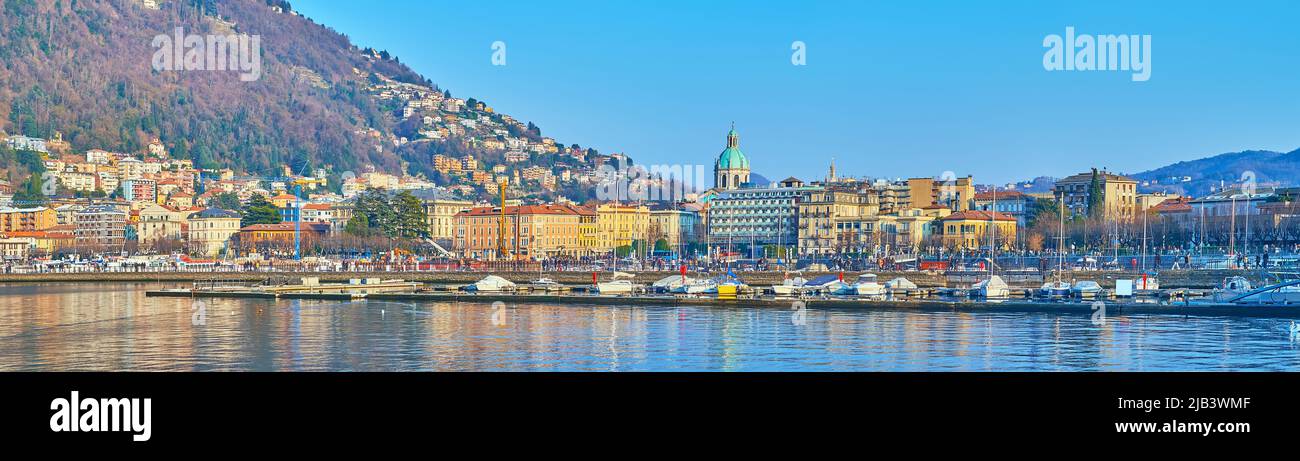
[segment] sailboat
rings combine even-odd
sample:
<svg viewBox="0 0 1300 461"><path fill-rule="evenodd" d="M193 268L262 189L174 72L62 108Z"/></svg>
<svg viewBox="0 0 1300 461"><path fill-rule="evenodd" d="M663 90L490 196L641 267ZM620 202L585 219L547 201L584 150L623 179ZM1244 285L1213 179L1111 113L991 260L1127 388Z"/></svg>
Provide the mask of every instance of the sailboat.
<svg viewBox="0 0 1300 461"><path fill-rule="evenodd" d="M972 286L972 293L976 296L988 299L1007 298L1010 293L1009 287L1002 278L994 274L994 268L996 261L997 206L996 197L996 185L992 190L993 196L989 227L990 240L989 275L988 277L976 283Z"/></svg>
<svg viewBox="0 0 1300 461"><path fill-rule="evenodd" d="M1040 295L1047 297L1064 297L1069 295L1071 287L1069 283L1061 280L1060 277L1063 270L1064 252L1064 205L1063 198L1060 202L1058 240L1057 250L1058 254L1058 268L1055 281L1046 283L1039 289Z"/></svg>

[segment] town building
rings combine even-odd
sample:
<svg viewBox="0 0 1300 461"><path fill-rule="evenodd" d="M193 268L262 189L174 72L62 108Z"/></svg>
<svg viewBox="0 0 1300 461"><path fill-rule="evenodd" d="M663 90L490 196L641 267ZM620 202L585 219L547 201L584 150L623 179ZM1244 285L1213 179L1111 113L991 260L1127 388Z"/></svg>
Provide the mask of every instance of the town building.
<svg viewBox="0 0 1300 461"><path fill-rule="evenodd" d="M1136 215L1136 192L1137 180L1102 170L1093 169L1092 171L1078 174L1057 181L1054 190L1054 195L1059 203L1063 203L1069 214L1081 216L1092 215L1089 208L1093 179L1097 180L1102 196L1098 201L1102 208L1101 218L1111 221L1131 222Z"/></svg>
<svg viewBox="0 0 1300 461"><path fill-rule="evenodd" d="M770 245L776 245L780 247L794 246L798 244L799 229L798 206L801 196L810 185L795 188L785 187L747 188L727 190L710 199L707 212L708 234L706 239L711 251L730 248Z"/></svg>
<svg viewBox="0 0 1300 461"><path fill-rule="evenodd" d="M45 207L35 207L31 208L0 208L0 232L29 231L37 231L46 229L57 225L57 214L53 209Z"/></svg>
<svg viewBox="0 0 1300 461"><path fill-rule="evenodd" d="M649 227L650 212L648 207L639 205L624 205L616 203L606 203L597 206L597 234L596 249L601 252L609 252L621 247L629 246L638 241L645 241Z"/></svg>
<svg viewBox="0 0 1300 461"><path fill-rule="evenodd" d="M213 208L209 208L189 214L186 219L188 226L187 241L191 253L209 257L217 256L226 250L231 237L240 232L240 216L237 212Z"/></svg>
<svg viewBox="0 0 1300 461"><path fill-rule="evenodd" d="M452 249L464 257L488 260L503 259L500 253L500 245L504 244L506 253L504 259L529 259L538 260L559 257L578 257L595 255L597 212L589 207L559 204L508 206L503 210L499 207L476 207L456 213ZM503 215L505 233L501 235Z"/></svg>
<svg viewBox="0 0 1300 461"><path fill-rule="evenodd" d="M739 148L739 138L733 125L727 136L727 145L720 155L715 163L715 188L721 190L736 189L750 182L750 166L748 160Z"/></svg>
<svg viewBox="0 0 1300 461"><path fill-rule="evenodd" d="M127 213L109 205L92 205L77 211L74 216L75 229L74 233L76 247L83 249L103 252L110 251L121 251L126 240Z"/></svg>
<svg viewBox="0 0 1300 461"><path fill-rule="evenodd" d="M992 211L976 211L955 212L941 219L943 244L947 248L951 250L987 250L996 242L995 248L1002 249L1011 248L1016 239L1016 219L1011 216Z"/></svg>
<svg viewBox="0 0 1300 461"><path fill-rule="evenodd" d="M671 248L678 249L684 244L698 242L700 224L698 212L682 209L658 209L650 211L650 220L648 230L648 239L653 246L662 240Z"/></svg>
<svg viewBox="0 0 1300 461"><path fill-rule="evenodd" d="M993 190L976 193L972 201L970 209L981 211L995 211L999 213L1015 217L1019 227L1025 227L1036 202L1037 198L1015 190Z"/></svg>

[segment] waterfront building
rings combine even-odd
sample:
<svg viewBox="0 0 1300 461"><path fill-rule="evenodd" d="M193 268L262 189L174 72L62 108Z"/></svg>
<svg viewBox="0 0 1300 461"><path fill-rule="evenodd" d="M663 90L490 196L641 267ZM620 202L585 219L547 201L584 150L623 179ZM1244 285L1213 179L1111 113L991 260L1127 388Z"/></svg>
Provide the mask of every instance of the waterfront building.
<svg viewBox="0 0 1300 461"><path fill-rule="evenodd" d="M189 214L186 219L188 223L188 231L187 240L191 253L209 257L217 256L225 250L231 237L240 232L240 216L237 212L213 208L209 208L201 211Z"/></svg>
<svg viewBox="0 0 1300 461"><path fill-rule="evenodd" d="M1016 219L1011 216L992 211L982 211L974 210L954 213L941 219L943 244L947 248L951 250L986 250L990 248L991 239L996 239L996 248L1001 249L1010 249L1016 238ZM996 232L992 236L989 232Z"/></svg>
<svg viewBox="0 0 1300 461"><path fill-rule="evenodd" d="M428 224L430 239L441 242L451 242L455 235L455 216L459 213L473 208L473 203L466 200L438 199L423 199Z"/></svg>
<svg viewBox="0 0 1300 461"><path fill-rule="evenodd" d="M649 230L650 212L648 207L641 205L624 205L616 203L605 203L597 206L597 237L596 246L598 251L603 252L613 251L620 247L629 246L638 241L645 241Z"/></svg>
<svg viewBox="0 0 1300 461"><path fill-rule="evenodd" d="M30 254L51 255L56 252L74 246L73 226L55 226L46 230L38 231L18 231L1 233L0 237L26 242L31 250Z"/></svg>
<svg viewBox="0 0 1300 461"><path fill-rule="evenodd" d="M982 211L993 211L1015 217L1019 227L1025 227L1030 213L1037 198L1028 195L1016 190L995 190L975 193L970 209Z"/></svg>
<svg viewBox="0 0 1300 461"><path fill-rule="evenodd" d="M539 260L562 256L570 258L593 255L597 238L596 233L597 212L591 208L565 204L507 206L504 211L506 259L530 259ZM501 227L502 211L501 207L476 207L456 213L452 249L464 257L488 260L501 260L498 246Z"/></svg>
<svg viewBox="0 0 1300 461"><path fill-rule="evenodd" d="M161 241L180 241L183 236L185 225L184 213L172 208L154 203L150 203L139 210L139 220L136 224L137 237L142 248L149 248Z"/></svg>
<svg viewBox="0 0 1300 461"><path fill-rule="evenodd" d="M842 252L856 240L855 234L863 232L861 217L878 215L879 209L878 197L869 189L858 189L852 186L829 185L824 187L807 189L802 192L798 204L798 241L799 255L822 255ZM827 180L834 177L833 168Z"/></svg>
<svg viewBox="0 0 1300 461"><path fill-rule="evenodd" d="M37 231L46 229L57 225L57 213L53 209L45 207L35 207L31 208L0 208L0 232L29 231Z"/></svg>
<svg viewBox="0 0 1300 461"><path fill-rule="evenodd" d="M1109 221L1131 222L1136 214L1136 192L1137 180L1102 170L1093 169L1092 171L1078 174L1057 181L1054 190L1054 195L1058 202L1062 202L1070 215L1088 215L1092 184L1094 177L1098 182L1102 196L1099 201L1102 207L1102 218Z"/></svg>
<svg viewBox="0 0 1300 461"><path fill-rule="evenodd" d="M121 251L126 239L127 213L109 205L92 205L78 211L74 214L75 229L74 234L77 247L95 251Z"/></svg>
<svg viewBox="0 0 1300 461"><path fill-rule="evenodd" d="M1188 202L1194 215L1210 218L1238 216L1243 217L1248 214L1253 215L1261 215L1261 207L1270 202L1275 201L1275 190L1270 187L1260 187L1250 193L1239 187L1234 188L1227 188L1201 198L1193 199Z"/></svg>
<svg viewBox="0 0 1300 461"><path fill-rule="evenodd" d="M241 228L237 234L239 247L244 252L257 252L263 254L272 254L291 255L294 250L295 233L297 234L301 246L310 246L330 231L326 223L307 223L283 222L274 224L256 224Z"/></svg>
<svg viewBox="0 0 1300 461"><path fill-rule="evenodd" d="M698 242L699 214L693 210L679 209L659 209L650 211L650 222L648 232L648 239L651 245L655 245L658 241L662 240L676 252L683 243Z"/></svg>
<svg viewBox="0 0 1300 461"><path fill-rule="evenodd" d="M6 262L17 262L29 259L32 247L27 241L20 239L4 238L0 240L0 259Z"/></svg>
<svg viewBox="0 0 1300 461"><path fill-rule="evenodd" d="M910 178L906 181L907 189L908 208L924 208L937 205L942 206L954 211L965 211L969 209L970 201L975 194L973 177L969 175L963 178L940 179L932 178Z"/></svg>
<svg viewBox="0 0 1300 461"><path fill-rule="evenodd" d="M715 163L715 189L728 190L739 188L750 182L750 166L747 158L739 148L739 137L733 125L727 136L727 146L722 152Z"/></svg>
<svg viewBox="0 0 1300 461"><path fill-rule="evenodd" d="M802 194L812 186L792 187L741 188L724 191L709 201L707 221L710 251L730 248L771 245L790 247L798 245L799 229L798 205Z"/></svg>

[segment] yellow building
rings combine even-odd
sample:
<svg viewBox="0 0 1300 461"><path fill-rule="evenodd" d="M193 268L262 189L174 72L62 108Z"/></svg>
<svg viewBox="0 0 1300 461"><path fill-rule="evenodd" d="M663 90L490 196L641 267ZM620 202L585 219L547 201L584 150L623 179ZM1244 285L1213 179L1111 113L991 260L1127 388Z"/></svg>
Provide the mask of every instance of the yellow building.
<svg viewBox="0 0 1300 461"><path fill-rule="evenodd" d="M1063 202L1071 215L1090 215L1088 208L1091 186L1094 176L1098 180L1102 194L1101 202L1103 210L1101 217L1106 220L1132 221L1137 212L1136 180L1102 170L1093 169L1093 171L1077 174L1056 182L1054 193L1056 199Z"/></svg>
<svg viewBox="0 0 1300 461"><path fill-rule="evenodd" d="M547 259L562 256L569 258L592 255L592 246L596 240L596 212L590 208L565 204L543 205L508 206L504 210L505 224L505 239L506 259ZM500 259L498 238L501 227L502 211L501 207L478 207L457 213L454 217L453 248L461 256L488 260Z"/></svg>
<svg viewBox="0 0 1300 461"><path fill-rule="evenodd" d="M975 196L974 182L973 177L968 175L967 177L948 180L931 178L911 178L907 180L907 186L910 208L925 208L930 206L939 205L954 211L965 211L970 209L970 202Z"/></svg>
<svg viewBox="0 0 1300 461"><path fill-rule="evenodd" d="M167 240L179 241L183 238L184 213L175 209L153 203L149 203L138 211L137 233L139 242L142 247L147 248L158 242Z"/></svg>
<svg viewBox="0 0 1300 461"><path fill-rule="evenodd" d="M436 199L424 201L430 237L435 240L450 240L454 238L455 224L455 216L459 213L473 208L473 203L469 201L459 200Z"/></svg>
<svg viewBox="0 0 1300 461"><path fill-rule="evenodd" d="M612 251L619 247L628 246L635 241L644 241L648 235L650 216L649 208L645 206L627 205L610 203L598 205L597 210L597 236L596 247L598 251L605 252Z"/></svg>
<svg viewBox="0 0 1300 461"><path fill-rule="evenodd" d="M653 244L662 239L672 248L676 248L684 242L698 242L699 214L693 211L685 210L670 210L655 210L650 212L650 221L648 231L648 240Z"/></svg>
<svg viewBox="0 0 1300 461"><path fill-rule="evenodd" d="M941 219L942 227L942 234L944 246L953 250L966 249L971 250L988 249L996 240L996 247L1000 249L1009 249L1016 240L1017 222L1015 217L997 212L976 210L953 213Z"/></svg>
<svg viewBox="0 0 1300 461"><path fill-rule="evenodd" d="M803 192L798 207L798 241L799 253L805 255L838 253L848 244L845 239L853 240L852 235L862 231L859 218L878 215L879 209L878 197L869 192L846 188L831 187Z"/></svg>
<svg viewBox="0 0 1300 461"><path fill-rule="evenodd" d="M45 230L58 224L56 211L50 208L2 208L0 212L0 232L29 231Z"/></svg>
<svg viewBox="0 0 1300 461"><path fill-rule="evenodd" d="M236 212L213 208L209 208L201 211L189 214L186 219L188 223L188 242L192 253L209 257L218 255L227 248L230 238L240 232L240 215Z"/></svg>

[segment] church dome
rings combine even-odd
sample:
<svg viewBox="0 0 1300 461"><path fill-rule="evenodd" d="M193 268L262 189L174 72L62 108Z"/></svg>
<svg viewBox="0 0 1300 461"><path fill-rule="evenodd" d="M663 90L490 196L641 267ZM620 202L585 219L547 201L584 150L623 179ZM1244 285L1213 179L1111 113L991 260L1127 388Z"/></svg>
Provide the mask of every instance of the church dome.
<svg viewBox="0 0 1300 461"><path fill-rule="evenodd" d="M749 169L749 165L748 160L738 147L738 135L733 126L728 135L728 144L726 148L719 156L715 167L720 170L725 169Z"/></svg>

